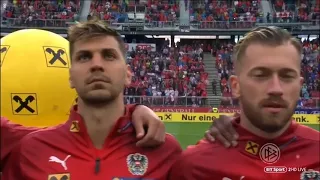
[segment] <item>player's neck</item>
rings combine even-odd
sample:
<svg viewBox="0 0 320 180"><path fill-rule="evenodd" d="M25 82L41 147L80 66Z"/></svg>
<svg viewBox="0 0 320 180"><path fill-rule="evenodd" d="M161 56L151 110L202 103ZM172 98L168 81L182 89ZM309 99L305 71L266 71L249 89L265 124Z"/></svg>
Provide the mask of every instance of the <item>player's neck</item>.
<svg viewBox="0 0 320 180"><path fill-rule="evenodd" d="M240 115L240 124L243 128L252 133L260 137L267 139L274 139L282 135L289 127L291 123L290 121L281 129L279 131L272 133L265 132L254 126L247 118L242 112Z"/></svg>
<svg viewBox="0 0 320 180"><path fill-rule="evenodd" d="M96 148L101 149L103 146L107 137L113 128L119 118L124 115L125 110L125 106L123 102L120 98L111 103L100 107L99 108L86 105L83 101L79 100L78 105L78 113L82 116L86 126L88 135L89 135L93 143Z"/></svg>

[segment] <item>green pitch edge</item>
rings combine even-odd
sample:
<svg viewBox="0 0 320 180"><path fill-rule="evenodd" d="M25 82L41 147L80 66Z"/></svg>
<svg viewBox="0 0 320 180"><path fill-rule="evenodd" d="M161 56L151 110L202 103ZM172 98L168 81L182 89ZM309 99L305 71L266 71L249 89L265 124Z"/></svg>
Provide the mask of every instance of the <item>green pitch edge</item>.
<svg viewBox="0 0 320 180"><path fill-rule="evenodd" d="M176 137L180 144L183 149L185 149L188 145L192 145L194 144L203 137L205 131L209 128L210 124L211 123L193 123L195 122L189 123L185 122L181 123L177 122L176 123L172 122L168 123L165 123L167 132L174 135ZM318 124L309 124L308 126L319 131L320 131L320 125Z"/></svg>

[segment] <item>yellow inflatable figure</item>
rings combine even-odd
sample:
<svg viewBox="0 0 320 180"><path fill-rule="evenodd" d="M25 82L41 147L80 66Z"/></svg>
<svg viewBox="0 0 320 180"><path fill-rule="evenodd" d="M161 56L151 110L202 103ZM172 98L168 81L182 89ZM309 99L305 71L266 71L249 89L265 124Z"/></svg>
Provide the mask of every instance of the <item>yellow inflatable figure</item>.
<svg viewBox="0 0 320 180"><path fill-rule="evenodd" d="M69 52L69 46L68 41L61 36L48 31L33 29L27 29L14 32L1 39L1 115L17 123L27 126L36 126L40 127L56 125L67 120L70 108L73 104L76 96L75 92L69 86L69 69L70 65Z"/></svg>

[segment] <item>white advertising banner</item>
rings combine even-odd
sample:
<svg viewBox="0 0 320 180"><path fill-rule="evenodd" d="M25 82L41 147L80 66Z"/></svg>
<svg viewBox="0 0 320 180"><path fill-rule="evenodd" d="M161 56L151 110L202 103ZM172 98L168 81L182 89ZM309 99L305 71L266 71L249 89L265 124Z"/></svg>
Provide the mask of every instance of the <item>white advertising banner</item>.
<svg viewBox="0 0 320 180"><path fill-rule="evenodd" d="M133 50L136 50L136 48L140 49L147 50L155 52L156 50L156 44L146 43L126 43L125 46L127 51L129 51L129 52Z"/></svg>

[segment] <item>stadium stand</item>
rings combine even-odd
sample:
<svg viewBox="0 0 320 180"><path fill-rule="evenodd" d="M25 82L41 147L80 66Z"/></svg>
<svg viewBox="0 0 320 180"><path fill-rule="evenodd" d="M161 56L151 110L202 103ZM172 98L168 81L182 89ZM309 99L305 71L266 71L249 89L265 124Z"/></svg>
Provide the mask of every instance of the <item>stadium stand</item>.
<svg viewBox="0 0 320 180"><path fill-rule="evenodd" d="M237 106L237 101L231 98L231 92L228 82L228 78L233 72L233 64L231 58L233 43L225 43L217 47L205 42L201 46L199 42L191 45L182 45L172 49L166 44L155 52L148 49L139 49L129 50L128 61L135 75L132 85L123 92L128 96L124 102L158 105L191 106L203 106L208 105L206 86L210 84L220 84L221 93L223 97L221 103L222 107ZM147 27L163 27L168 26L173 27L173 23L179 23L180 11L179 0L125 0L121 1L115 0L91 0L88 18L96 18L104 20L109 23L142 22ZM229 1L185 0L185 9L189 10L188 18L192 26L201 29L213 28L222 29L229 29L252 28L258 23L264 23L265 15L262 9L261 0L237 0ZM56 1L28 0L8 0L1 17L11 26L47 27L64 28L68 26L68 22L76 21L79 17L81 8L79 0L60 0ZM302 0L298 1L288 0L269 0L272 6L271 15L272 22L280 23L303 22L311 22L315 25L319 25L320 13L320 0ZM319 69L319 39L312 41L303 41L304 52L302 60L303 66L301 71L306 81L301 93L302 100L297 105L304 107L316 107L319 103ZM203 52L214 52L214 54L220 82L208 82L208 72L204 72ZM211 85L214 95L220 94L215 85Z"/></svg>
<svg viewBox="0 0 320 180"><path fill-rule="evenodd" d="M320 64L319 45L320 43L319 38L311 41L303 41L303 50L302 65L301 74L304 78L305 82L301 91L301 99L298 103L298 107L310 108L319 107L320 87ZM237 106L238 104L237 100L231 98L231 90L228 81L229 76L235 71L233 71L234 67L232 61L232 49L234 44L230 43L226 43L221 45L216 51L216 66L218 70L218 74L220 81L221 93L223 97L221 103L221 107L225 108L228 107Z"/></svg>
<svg viewBox="0 0 320 180"><path fill-rule="evenodd" d="M272 2L274 10L273 21L274 22L282 23L285 22L311 22L315 24L313 25L319 24L320 14L320 8L319 10L320 1L318 0L313 1L311 0L292 1L290 0L273 0Z"/></svg>
<svg viewBox="0 0 320 180"><path fill-rule="evenodd" d="M124 1L121 3L109 1L102 1L96 0L91 3L89 18L94 16L107 21L110 23L116 22L119 23L130 22L130 21L151 23L155 27L161 27L169 22L173 22L178 20L179 16L179 7L178 1L174 0L169 1L158 1L154 0L142 1L137 0L135 1Z"/></svg>
<svg viewBox="0 0 320 180"><path fill-rule="evenodd" d="M124 22L128 20L128 14L127 10L130 9L125 3L118 3L109 1L105 1L93 0L95 1L91 1L90 12L88 16L88 19L95 17L99 19L104 20L110 23L115 22Z"/></svg>
<svg viewBox="0 0 320 180"><path fill-rule="evenodd" d="M2 15L4 20L5 20L13 26L24 26L41 27L45 26L62 27L66 27L66 21L73 21L77 19L79 14L80 4L80 0L70 0L48 1L41 1L39 0L31 1L11 0L6 3L5 10Z"/></svg>
<svg viewBox="0 0 320 180"><path fill-rule="evenodd" d="M315 107L319 105L320 89L320 65L319 44L319 39L315 39L317 40L309 41L311 42L307 41L302 42L303 44L303 53L302 64L303 64L301 72L305 80L305 82L301 92L301 96L302 98L298 105L298 106L305 107Z"/></svg>
<svg viewBox="0 0 320 180"><path fill-rule="evenodd" d="M171 1L170 3L166 1L155 1L149 0L147 6L145 15L146 21L147 22L166 22L171 21L173 22L178 20L179 16L179 6L178 1Z"/></svg>
<svg viewBox="0 0 320 180"><path fill-rule="evenodd" d="M263 14L260 0L236 1L212 1L191 1L189 9L190 13L190 22L196 24L197 28L203 29L208 28L249 28L254 27L256 23L263 23L265 15L269 21L281 23L292 22L311 22L315 25L319 25L320 13L320 0L303 0L299 1L285 0L272 0L270 1L273 6L272 16ZM175 0L166 1L148 0L128 0L124 1L106 0L92 0L88 17L89 19L94 17L100 19L106 20L110 23L120 23L136 21L152 24L152 27L172 26L179 21L180 13L179 1ZM4 12L2 12L4 19L14 26L32 26L39 27L43 26L66 27L66 22L79 20L80 0L39 1L41 0L29 1L9 0Z"/></svg>
<svg viewBox="0 0 320 180"><path fill-rule="evenodd" d="M201 21L200 28L250 28L254 26L256 22L262 22L263 18L263 14L260 7L260 0L256 1L257 0L251 0L247 1L233 1L230 3L232 1L208 1L201 3L197 1L193 1L193 3L190 8L190 22L193 23Z"/></svg>
<svg viewBox="0 0 320 180"><path fill-rule="evenodd" d="M126 103L138 103L152 105L165 105L184 106L186 105L196 107L205 105L206 95L207 97L206 86L208 83L207 78L208 74L204 70L204 65L202 61L202 50L199 45L189 46L191 45L186 45L175 48L169 48L166 44L160 51L154 52L147 50L140 49L138 48L130 52L127 58L133 72L134 76L131 86L125 89L124 94L128 97L124 98Z"/></svg>

